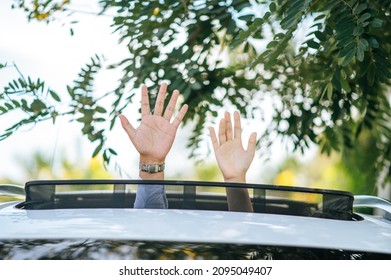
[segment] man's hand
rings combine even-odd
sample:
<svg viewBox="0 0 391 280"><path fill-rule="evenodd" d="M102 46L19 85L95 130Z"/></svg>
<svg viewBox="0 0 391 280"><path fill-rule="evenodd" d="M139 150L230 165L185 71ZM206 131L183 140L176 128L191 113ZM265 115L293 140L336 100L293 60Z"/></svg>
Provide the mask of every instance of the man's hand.
<svg viewBox="0 0 391 280"><path fill-rule="evenodd" d="M210 135L216 158L220 169L224 177L225 181L236 182L245 182L245 177L247 172L254 157L256 145L256 134L254 131L249 138L247 150L243 148L241 136L241 127L240 116L238 112L234 112L234 127L233 129L230 115L227 111L224 117L220 122L219 127L218 140L214 128L210 128Z"/></svg>
<svg viewBox="0 0 391 280"><path fill-rule="evenodd" d="M185 103L182 107L172 122L171 122L179 94L177 90L174 91L168 104L166 109L164 111L164 101L167 89L167 84L163 83L161 86L156 101L152 115L150 111L148 92L146 85L142 87L142 95L141 106L142 118L139 126L136 130L124 115L120 115L121 124L135 147L140 154L140 162L147 164L160 164L164 163L166 157L171 148L175 138L177 130L181 122L187 111L188 107Z"/></svg>

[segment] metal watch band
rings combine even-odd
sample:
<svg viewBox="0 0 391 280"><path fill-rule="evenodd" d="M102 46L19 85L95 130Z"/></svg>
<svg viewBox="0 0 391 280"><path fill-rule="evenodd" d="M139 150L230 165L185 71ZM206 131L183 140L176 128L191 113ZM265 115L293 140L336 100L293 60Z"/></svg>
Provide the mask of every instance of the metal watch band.
<svg viewBox="0 0 391 280"><path fill-rule="evenodd" d="M161 164L149 164L139 163L139 170L145 172L150 173L154 173L163 172L165 167L165 163Z"/></svg>

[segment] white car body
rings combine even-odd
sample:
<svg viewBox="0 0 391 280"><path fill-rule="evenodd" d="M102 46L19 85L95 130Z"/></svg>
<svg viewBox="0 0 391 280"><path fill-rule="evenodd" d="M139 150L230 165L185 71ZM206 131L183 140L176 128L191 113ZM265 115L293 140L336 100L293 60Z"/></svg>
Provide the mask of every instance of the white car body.
<svg viewBox="0 0 391 280"><path fill-rule="evenodd" d="M387 201L377 200L386 211L384 215L375 216L360 214L361 220L343 220L296 216L266 213L252 213L183 209L141 209L123 208L55 209L42 209L38 210L20 209L16 206L21 202L16 201L0 204L0 241L6 242L12 240L37 240L78 239L148 241L171 242L190 242L214 244L241 244L269 246L279 246L297 248L307 248L339 250L386 254L391 260L391 233L390 206ZM365 202L372 198L361 198Z"/></svg>

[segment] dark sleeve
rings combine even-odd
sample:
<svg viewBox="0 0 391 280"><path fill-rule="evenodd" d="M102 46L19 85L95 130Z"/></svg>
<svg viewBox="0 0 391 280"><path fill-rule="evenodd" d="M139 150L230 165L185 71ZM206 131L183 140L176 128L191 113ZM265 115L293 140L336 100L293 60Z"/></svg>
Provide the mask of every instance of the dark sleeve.
<svg viewBox="0 0 391 280"><path fill-rule="evenodd" d="M157 208L168 209L168 203L166 195L166 187L163 185L138 185L138 187L134 204L134 208L140 208L159 209Z"/></svg>

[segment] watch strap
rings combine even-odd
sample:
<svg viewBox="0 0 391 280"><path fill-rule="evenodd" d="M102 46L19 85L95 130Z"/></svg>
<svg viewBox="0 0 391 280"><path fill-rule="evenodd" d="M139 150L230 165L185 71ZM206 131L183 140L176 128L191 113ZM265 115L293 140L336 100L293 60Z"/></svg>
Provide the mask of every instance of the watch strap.
<svg viewBox="0 0 391 280"><path fill-rule="evenodd" d="M149 164L139 163L139 170L145 172L150 173L154 173L163 172L165 167L165 163L161 164Z"/></svg>

